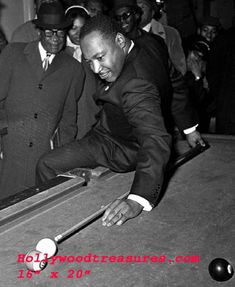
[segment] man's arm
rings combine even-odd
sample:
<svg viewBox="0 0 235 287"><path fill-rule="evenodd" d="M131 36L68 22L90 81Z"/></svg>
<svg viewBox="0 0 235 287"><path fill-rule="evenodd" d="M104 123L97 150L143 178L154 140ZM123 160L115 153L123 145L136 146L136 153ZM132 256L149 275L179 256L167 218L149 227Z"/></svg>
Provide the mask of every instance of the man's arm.
<svg viewBox="0 0 235 287"><path fill-rule="evenodd" d="M135 79L127 83L123 90L123 109L128 121L133 128L133 133L136 138L139 145L139 150L137 156L137 162L136 171L130 194L136 195L142 197L146 200L153 206L156 204L159 193L161 189L164 176L164 172L170 155L171 137L166 131L163 118L161 112L161 106L159 92L154 86L141 79ZM103 225L110 226L114 224L120 225L127 220L136 216L142 211L143 207L135 201L130 199L124 200L116 200L106 211L103 217Z"/></svg>
<svg viewBox="0 0 235 287"><path fill-rule="evenodd" d="M166 33L166 43L168 48L169 54L170 57L177 70L183 75L186 73L186 62L185 55L183 50L181 37L178 31L174 28L170 26L165 26L166 25L163 26Z"/></svg>
<svg viewBox="0 0 235 287"><path fill-rule="evenodd" d="M189 90L183 76L174 66L170 60L169 63L169 68L170 78L173 90L173 96L171 108L171 112L175 123L179 130L184 132L187 140L190 146L195 147L198 143L204 146L205 144L199 132L196 130L198 119L196 112L189 98Z"/></svg>

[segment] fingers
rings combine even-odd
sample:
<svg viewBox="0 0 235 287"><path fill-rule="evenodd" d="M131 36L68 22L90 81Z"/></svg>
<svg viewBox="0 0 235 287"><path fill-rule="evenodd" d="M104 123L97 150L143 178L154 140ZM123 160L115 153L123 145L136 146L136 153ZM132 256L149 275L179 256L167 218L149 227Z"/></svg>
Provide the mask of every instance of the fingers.
<svg viewBox="0 0 235 287"><path fill-rule="evenodd" d="M197 131L195 131L191 133L186 135L187 140L189 144L192 147L194 147L198 144L202 145L200 146L204 146L206 145L199 132Z"/></svg>
<svg viewBox="0 0 235 287"><path fill-rule="evenodd" d="M198 140L198 144L200 144L202 146L206 146L206 145L203 139L200 137Z"/></svg>
<svg viewBox="0 0 235 287"><path fill-rule="evenodd" d="M128 218L124 215L128 212L128 207L125 202L124 200L116 200L107 208L104 215L102 219L102 224L105 226L111 226L115 224L120 225L124 223L127 219Z"/></svg>
<svg viewBox="0 0 235 287"><path fill-rule="evenodd" d="M116 225L121 225L129 219L135 217L142 211L143 207L138 203L132 200L127 199L125 200L115 200L106 210L104 215L102 219L102 223L104 227L105 226L109 227L115 224Z"/></svg>

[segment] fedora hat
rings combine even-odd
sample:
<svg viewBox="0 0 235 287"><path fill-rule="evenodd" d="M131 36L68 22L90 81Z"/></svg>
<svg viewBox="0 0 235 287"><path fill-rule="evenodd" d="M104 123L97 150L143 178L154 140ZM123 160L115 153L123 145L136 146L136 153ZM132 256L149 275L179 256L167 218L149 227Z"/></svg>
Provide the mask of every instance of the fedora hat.
<svg viewBox="0 0 235 287"><path fill-rule="evenodd" d="M65 15L63 7L61 3L57 1L53 1L55 2L46 2L42 3L40 7L37 15L37 19L33 20L33 23L40 28L49 29L64 29L72 25L72 21L71 20L66 18Z"/></svg>

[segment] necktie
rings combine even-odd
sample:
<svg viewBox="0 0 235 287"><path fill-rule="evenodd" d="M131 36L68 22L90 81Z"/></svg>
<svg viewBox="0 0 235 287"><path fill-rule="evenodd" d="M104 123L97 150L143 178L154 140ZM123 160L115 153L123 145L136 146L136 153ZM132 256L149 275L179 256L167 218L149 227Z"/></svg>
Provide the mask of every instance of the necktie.
<svg viewBox="0 0 235 287"><path fill-rule="evenodd" d="M46 55L46 56L43 61L42 66L43 66L43 70L46 71L47 70L50 63L49 64L49 59L51 55L52 54L47 52Z"/></svg>

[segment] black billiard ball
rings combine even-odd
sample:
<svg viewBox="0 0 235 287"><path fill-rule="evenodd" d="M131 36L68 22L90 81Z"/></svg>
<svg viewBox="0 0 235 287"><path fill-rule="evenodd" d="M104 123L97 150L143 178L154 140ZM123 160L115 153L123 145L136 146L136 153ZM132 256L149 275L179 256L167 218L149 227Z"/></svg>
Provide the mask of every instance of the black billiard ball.
<svg viewBox="0 0 235 287"><path fill-rule="evenodd" d="M234 271L232 265L226 260L222 258L217 258L213 260L212 260L208 267L209 272L212 278L217 281L226 281L230 279L233 275Z"/></svg>

